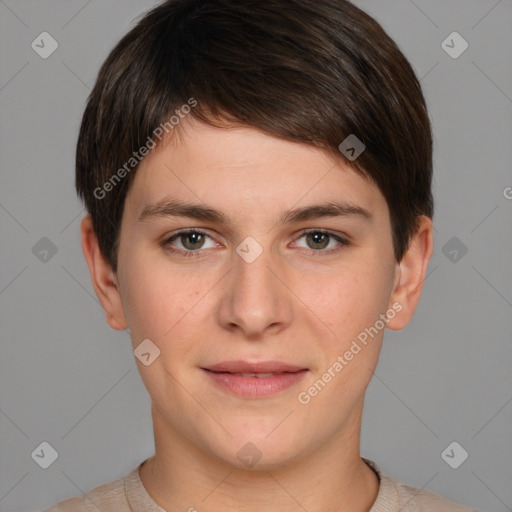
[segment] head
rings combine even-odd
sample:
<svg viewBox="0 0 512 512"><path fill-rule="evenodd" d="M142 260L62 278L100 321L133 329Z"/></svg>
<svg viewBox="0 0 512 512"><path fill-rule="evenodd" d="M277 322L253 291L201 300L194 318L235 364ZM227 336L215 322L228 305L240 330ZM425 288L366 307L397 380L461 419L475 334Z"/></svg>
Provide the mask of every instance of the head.
<svg viewBox="0 0 512 512"><path fill-rule="evenodd" d="M426 107L419 82L406 58L377 22L349 2L339 0L309 1L171 0L152 9L119 42L103 64L85 110L77 145L76 186L89 214L82 222L82 240L93 283L112 329L129 329L134 349L147 338L161 353L149 366L136 362L152 400L154 420L208 454L233 464L241 464L236 451L252 441L269 466L313 452L338 435L357 430L364 394L376 365L385 328L401 329L408 323L417 305L432 248L432 135ZM213 386L204 369L223 360L280 361L306 369L301 383L266 398L241 398ZM269 436L288 410L296 413ZM356 157L347 151L346 139L356 142ZM186 228L196 234L175 234Z"/></svg>

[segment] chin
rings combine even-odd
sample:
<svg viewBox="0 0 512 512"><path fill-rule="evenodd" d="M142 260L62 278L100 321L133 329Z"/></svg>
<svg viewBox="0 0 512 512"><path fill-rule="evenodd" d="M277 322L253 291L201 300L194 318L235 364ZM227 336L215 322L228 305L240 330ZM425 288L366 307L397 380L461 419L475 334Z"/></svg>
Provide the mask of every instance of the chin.
<svg viewBox="0 0 512 512"><path fill-rule="evenodd" d="M230 465L242 469L253 471L269 471L289 464L300 455L298 448L304 440L296 438L291 431L290 426L278 433L280 420L274 422L272 428L263 430L254 428L240 429L238 436L230 429L233 438L227 436L220 450L215 450L220 458ZM296 432L300 429L296 426L292 429Z"/></svg>

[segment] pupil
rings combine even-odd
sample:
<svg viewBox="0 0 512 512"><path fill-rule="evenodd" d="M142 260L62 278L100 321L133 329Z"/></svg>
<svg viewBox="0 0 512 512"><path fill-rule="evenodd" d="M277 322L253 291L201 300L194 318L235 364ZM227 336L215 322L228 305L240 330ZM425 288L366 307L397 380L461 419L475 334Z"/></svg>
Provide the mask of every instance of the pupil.
<svg viewBox="0 0 512 512"><path fill-rule="evenodd" d="M203 235L199 233L193 233L189 233L182 236L185 240L184 246L191 249L198 248L193 244L197 244L200 245L201 239ZM192 245L192 247L189 246ZM183 243L183 238L182 241Z"/></svg>
<svg viewBox="0 0 512 512"><path fill-rule="evenodd" d="M321 244L321 248L322 248L326 247L327 243L323 243L318 239L324 238L324 242L327 241L328 241L328 235L324 233L318 232L314 233L311 233L310 236L312 236L314 245L315 244Z"/></svg>

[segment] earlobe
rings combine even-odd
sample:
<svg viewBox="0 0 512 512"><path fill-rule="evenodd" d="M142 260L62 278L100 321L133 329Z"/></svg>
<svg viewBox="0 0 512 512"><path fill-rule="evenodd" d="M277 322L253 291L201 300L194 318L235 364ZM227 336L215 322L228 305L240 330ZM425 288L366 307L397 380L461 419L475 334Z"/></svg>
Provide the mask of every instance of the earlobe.
<svg viewBox="0 0 512 512"><path fill-rule="evenodd" d="M96 235L94 230L91 215L86 215L81 222L81 234L82 248L89 270L93 286L97 296L105 312L107 322L114 330L123 330L127 328L127 324L117 278L101 252Z"/></svg>
<svg viewBox="0 0 512 512"><path fill-rule="evenodd" d="M397 264L397 269L393 291L390 298L389 307L397 303L401 305L401 311L386 323L388 328L394 330L399 330L405 327L410 321L419 301L423 287L427 269L433 250L433 231L432 220L425 216L421 216L419 228L411 240L409 247L399 264Z"/></svg>

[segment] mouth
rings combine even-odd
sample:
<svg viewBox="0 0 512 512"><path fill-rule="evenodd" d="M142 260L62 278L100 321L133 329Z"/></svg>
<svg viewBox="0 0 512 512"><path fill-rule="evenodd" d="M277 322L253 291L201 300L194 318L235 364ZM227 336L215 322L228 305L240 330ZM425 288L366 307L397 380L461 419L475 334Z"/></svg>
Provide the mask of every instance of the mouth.
<svg viewBox="0 0 512 512"><path fill-rule="evenodd" d="M294 373L308 369L301 366L289 364L279 361L249 362L241 360L234 361L226 361L206 367L203 369L219 373L244 374L257 374L261 375L287 373Z"/></svg>
<svg viewBox="0 0 512 512"><path fill-rule="evenodd" d="M301 380L309 370L299 366L273 361L258 363L250 363L243 361L228 361L202 369L205 373L216 385L219 389L244 398L261 398L276 394L293 386Z"/></svg>
<svg viewBox="0 0 512 512"><path fill-rule="evenodd" d="M276 376L274 375L279 375L283 373L298 373L296 372L289 372L267 373L248 373L228 372L212 372L215 373L224 374L235 375L241 377L245 377L243 378L249 377L266 378ZM212 370L208 370L206 371L210 371Z"/></svg>

